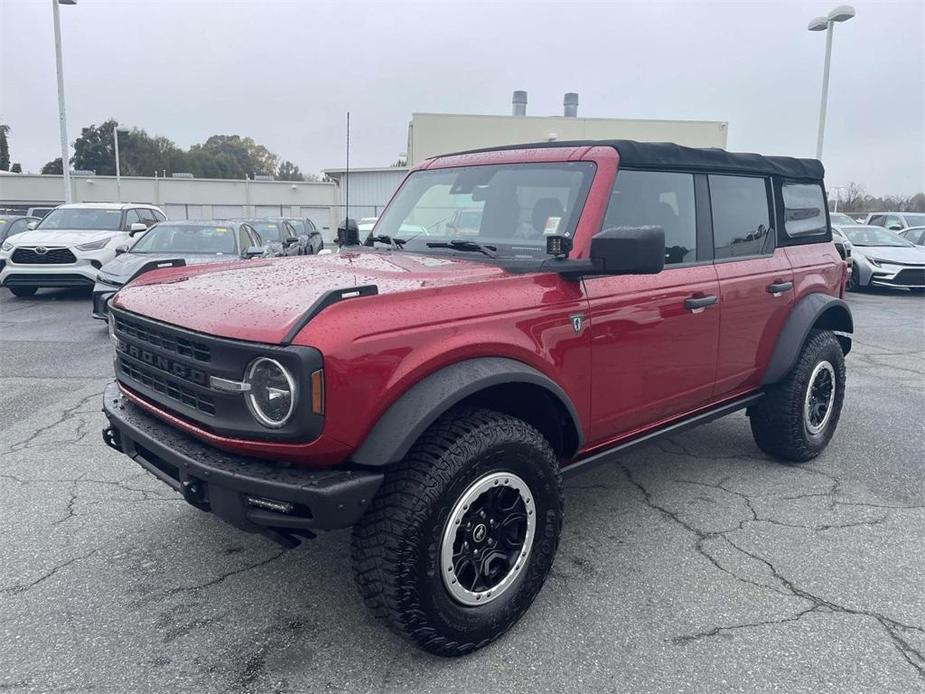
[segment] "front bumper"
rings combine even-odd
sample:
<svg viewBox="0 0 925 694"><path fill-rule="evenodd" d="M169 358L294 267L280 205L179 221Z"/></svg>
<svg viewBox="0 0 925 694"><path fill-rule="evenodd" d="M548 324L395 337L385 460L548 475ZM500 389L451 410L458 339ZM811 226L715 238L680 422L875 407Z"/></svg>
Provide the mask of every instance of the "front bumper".
<svg viewBox="0 0 925 694"><path fill-rule="evenodd" d="M95 283L99 268L114 257L114 252L106 248L97 251L83 252L69 248L75 258L75 262L63 263L12 263L12 252L5 252L2 257L3 262L0 271L0 286L41 287L92 287Z"/></svg>
<svg viewBox="0 0 925 694"><path fill-rule="evenodd" d="M104 391L104 412L110 424L102 433L106 444L130 457L143 468L178 492L191 504L245 531L267 534L279 541L292 535L353 526L361 517L383 481L383 473L374 471L338 468L311 470L225 453L193 439L145 412L121 395L117 383L111 382Z"/></svg>
<svg viewBox="0 0 925 694"><path fill-rule="evenodd" d="M93 318L106 321L109 313L109 301L120 288L97 281L93 287L92 300L92 309L91 314Z"/></svg>
<svg viewBox="0 0 925 694"><path fill-rule="evenodd" d="M925 267L905 266L881 263L878 267L871 267L870 285L900 288L925 288Z"/></svg>

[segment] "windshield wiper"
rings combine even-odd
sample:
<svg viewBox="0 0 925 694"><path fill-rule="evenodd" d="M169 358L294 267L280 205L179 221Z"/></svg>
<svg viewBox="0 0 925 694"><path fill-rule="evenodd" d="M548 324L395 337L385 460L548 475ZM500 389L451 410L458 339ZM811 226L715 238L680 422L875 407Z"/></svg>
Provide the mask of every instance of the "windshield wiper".
<svg viewBox="0 0 925 694"><path fill-rule="evenodd" d="M430 248L446 248L463 251L479 252L491 258L497 258L497 247L485 245L472 241L455 239L448 242L429 242L425 245Z"/></svg>
<svg viewBox="0 0 925 694"><path fill-rule="evenodd" d="M376 235L369 238L370 244L371 245L376 242L388 244L391 250L401 250L406 241L404 239L394 238L387 235Z"/></svg>

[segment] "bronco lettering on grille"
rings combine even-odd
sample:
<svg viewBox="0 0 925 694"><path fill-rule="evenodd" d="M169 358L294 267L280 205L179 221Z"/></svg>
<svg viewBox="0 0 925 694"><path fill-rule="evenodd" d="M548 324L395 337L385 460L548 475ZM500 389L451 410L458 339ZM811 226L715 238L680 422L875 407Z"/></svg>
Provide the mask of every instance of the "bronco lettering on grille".
<svg viewBox="0 0 925 694"><path fill-rule="evenodd" d="M190 367L134 345L120 341L119 349L129 356L166 373L204 387L208 387L209 383L208 375L203 371Z"/></svg>

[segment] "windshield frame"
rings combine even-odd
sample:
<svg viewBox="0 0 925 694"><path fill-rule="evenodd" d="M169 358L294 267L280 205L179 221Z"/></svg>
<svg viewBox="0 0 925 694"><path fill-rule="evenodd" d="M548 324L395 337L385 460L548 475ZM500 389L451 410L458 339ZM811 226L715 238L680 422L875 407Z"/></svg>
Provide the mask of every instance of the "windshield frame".
<svg viewBox="0 0 925 694"><path fill-rule="evenodd" d="M491 169L497 170L550 169L566 172L575 171L581 175L575 187L533 185L539 189L546 187L567 190L570 200L566 201L569 209L561 216L565 222L557 231L557 235L566 235L574 239L593 185L598 176L598 162L593 159L576 160L520 161L463 164L413 170L404 180L388 205L379 216L371 233L372 236L387 236L400 242L402 250L418 254L447 255L481 261L495 261L503 263L547 260L553 257L546 253L546 233L533 238L520 238L513 235L507 236L435 233L429 234L423 230L423 225L406 221L433 185L418 192L419 181L428 178L441 179L458 172ZM453 240L472 242L497 249L497 258L491 258L466 247L429 247L428 243L447 243ZM465 205L461 205L435 224L443 224L445 233L447 224L458 213L470 213L475 209L472 201ZM417 195L406 212L402 212L403 197L408 195ZM409 234L400 227L419 226L423 231ZM518 188L515 175L504 183ZM453 179L449 184L454 186L459 179ZM479 212L486 210L486 200ZM525 222L521 219L517 226L524 226ZM485 186L487 190L492 184L490 180Z"/></svg>

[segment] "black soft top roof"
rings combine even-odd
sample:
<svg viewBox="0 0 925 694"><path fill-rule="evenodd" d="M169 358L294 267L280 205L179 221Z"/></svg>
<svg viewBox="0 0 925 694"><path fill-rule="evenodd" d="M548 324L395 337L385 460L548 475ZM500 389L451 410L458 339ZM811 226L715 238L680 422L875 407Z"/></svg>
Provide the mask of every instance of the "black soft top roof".
<svg viewBox="0 0 925 694"><path fill-rule="evenodd" d="M779 156L767 156L751 153L733 153L717 148L693 148L670 143L653 143L628 140L576 140L518 144L458 152L453 154L464 154L534 148L600 146L613 147L619 153L621 167L636 168L772 175L793 179L821 181L824 176L824 168L820 160Z"/></svg>

